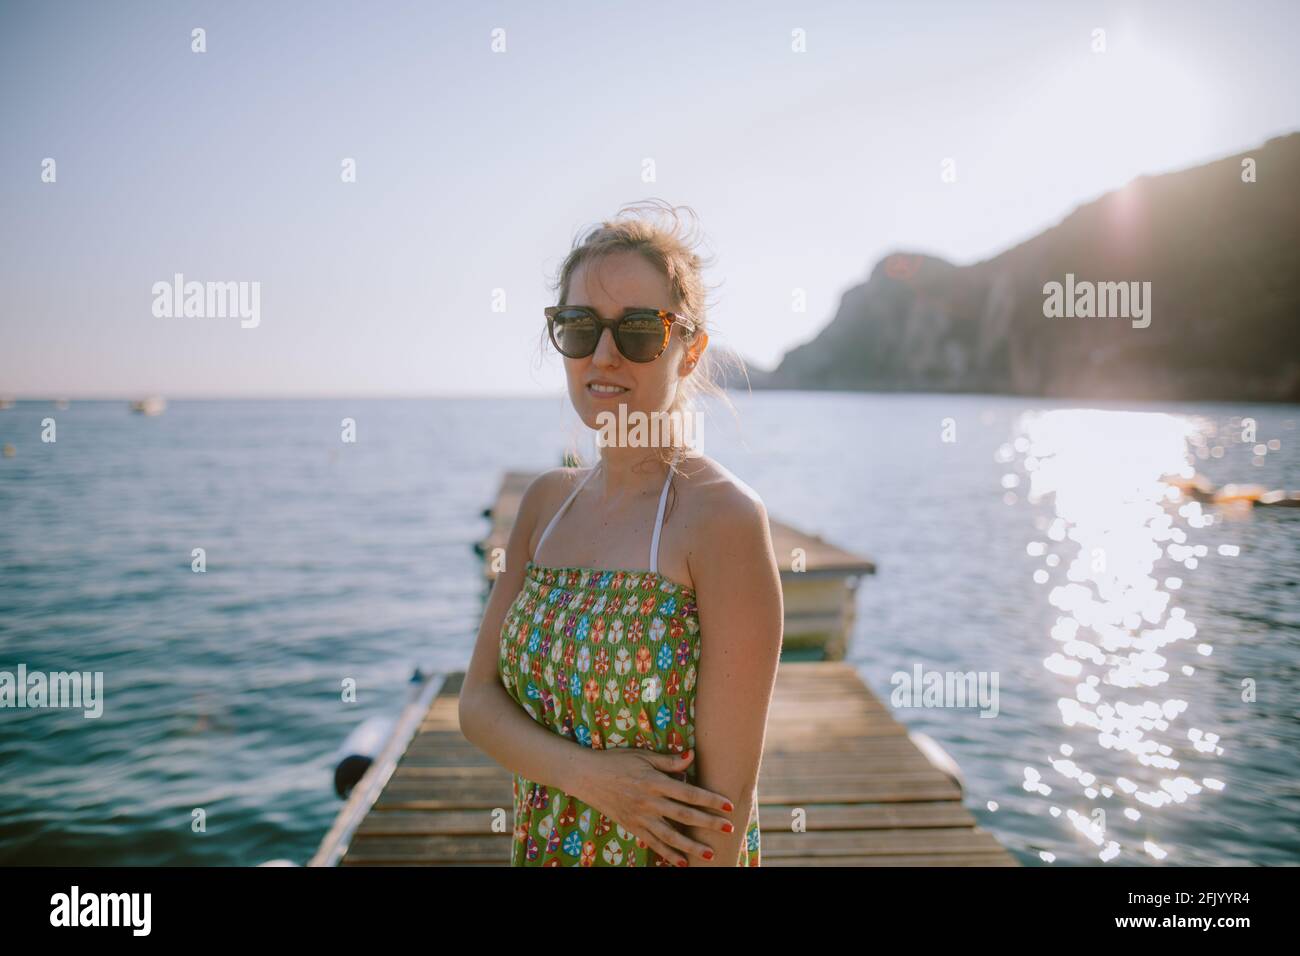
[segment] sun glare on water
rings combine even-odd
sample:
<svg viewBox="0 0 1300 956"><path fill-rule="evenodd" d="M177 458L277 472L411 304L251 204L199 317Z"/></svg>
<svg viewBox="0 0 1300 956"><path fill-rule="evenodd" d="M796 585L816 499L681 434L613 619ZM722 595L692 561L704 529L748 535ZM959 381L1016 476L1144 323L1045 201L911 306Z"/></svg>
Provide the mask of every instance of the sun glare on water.
<svg viewBox="0 0 1300 956"><path fill-rule="evenodd" d="M1081 807L1063 811L1078 835L1096 845L1101 861L1115 860L1125 848L1161 861L1170 852L1153 841L1155 827L1143 815L1224 785L1215 778L1194 779L1181 772L1180 747L1195 751L1200 758L1222 755L1217 736L1188 725L1190 701L1161 692L1170 679L1170 657L1186 659L1212 652L1208 644L1196 641L1197 628L1176 603L1184 572L1192 572L1209 550L1191 539L1213 520L1195 500L1185 500L1171 478L1193 478L1190 446L1199 426L1193 420L1167 414L1070 409L1025 414L1016 425L1017 438L997 451L998 462L1016 467L1003 477L1004 498L1015 504L1019 488L1035 509L1039 536L1027 544L1026 553L1043 561L1033 576L1057 612L1043 665L1066 692L1057 703L1067 735L1085 727L1097 735L1092 768L1064 742L1042 768L1025 767L1024 789L1046 796L1053 792L1044 775L1063 781L1062 805L1082 796ZM1179 673L1191 677L1195 668L1183 663ZM1119 823L1128 838L1116 838Z"/></svg>

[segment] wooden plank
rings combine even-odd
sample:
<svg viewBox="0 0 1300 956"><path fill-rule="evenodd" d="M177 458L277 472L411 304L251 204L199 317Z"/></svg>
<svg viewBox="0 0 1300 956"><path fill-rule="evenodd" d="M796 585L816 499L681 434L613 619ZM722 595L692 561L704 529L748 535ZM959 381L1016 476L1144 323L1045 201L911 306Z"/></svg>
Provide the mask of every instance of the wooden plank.
<svg viewBox="0 0 1300 956"><path fill-rule="evenodd" d="M512 831L502 833L459 837L455 836L433 837L371 837L357 840L345 859L345 864L391 862L422 862L428 865L459 865L463 862L497 862L498 866L509 862Z"/></svg>
<svg viewBox="0 0 1300 956"><path fill-rule="evenodd" d="M826 857L833 856L907 855L934 855L948 853L995 852L1001 848L990 833L969 828L897 829L792 832L779 830L762 833L762 855L764 859L785 856Z"/></svg>
<svg viewBox="0 0 1300 956"><path fill-rule="evenodd" d="M758 786L763 866L1014 866L1020 864L964 809L960 786L929 762L850 665L843 662L781 663L769 720ZM339 865L508 865L513 823L511 775L466 740L458 730L458 696L464 674L450 674L370 811L357 827Z"/></svg>
<svg viewBox="0 0 1300 956"><path fill-rule="evenodd" d="M916 802L892 804L819 804L810 815L805 807L767 803L760 798L760 820L765 833L778 827L787 828L797 808L808 830L868 830L931 829L943 827L969 827L971 816L955 801ZM489 813L481 809L433 810L394 809L372 812L357 832L372 836L422 835L426 836L483 834L490 818Z"/></svg>
<svg viewBox="0 0 1300 956"><path fill-rule="evenodd" d="M490 825L491 819L490 814L481 809L459 810L390 810L371 813L357 832L366 836L441 835L483 835Z"/></svg>
<svg viewBox="0 0 1300 956"><path fill-rule="evenodd" d="M973 819L957 800L921 801L886 804L818 804L810 814L806 805L787 805L766 802L760 792L760 828L764 836L781 828L788 829L796 810L800 811L801 820L809 831L823 829L836 831L952 827L969 827Z"/></svg>
<svg viewBox="0 0 1300 956"><path fill-rule="evenodd" d="M760 774L760 800L794 804L821 803L862 803L952 799L960 801L961 791L949 778L934 770L928 772L879 774L850 777L797 780L785 778L769 779ZM399 803L411 807L473 807L511 805L512 792L508 781L468 778L451 783L411 777L393 776L374 806L383 807Z"/></svg>
<svg viewBox="0 0 1300 956"><path fill-rule="evenodd" d="M945 853L925 856L911 855L892 856L816 857L777 858L769 862L764 854L761 864L775 866L895 867L902 866L937 867L1014 867L1020 864L1002 848L995 852L960 854Z"/></svg>

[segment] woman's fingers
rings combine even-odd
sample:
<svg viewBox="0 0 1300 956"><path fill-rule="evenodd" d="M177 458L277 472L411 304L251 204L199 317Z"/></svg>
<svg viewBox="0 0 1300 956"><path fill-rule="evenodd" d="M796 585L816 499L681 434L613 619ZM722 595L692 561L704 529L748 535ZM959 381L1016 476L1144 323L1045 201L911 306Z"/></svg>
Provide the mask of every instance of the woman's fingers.
<svg viewBox="0 0 1300 956"><path fill-rule="evenodd" d="M680 755L663 754L644 751L634 751L661 772L659 778L661 794L682 803L706 807L726 813L729 806L734 807L734 803L724 796L697 786L679 778L678 774L685 775L684 767L695 757L693 748Z"/></svg>
<svg viewBox="0 0 1300 956"><path fill-rule="evenodd" d="M643 842L655 853L675 866L681 865L685 857L669 846L665 839L672 828L657 817L649 816L630 824L621 820L615 821L626 831L634 835L634 838Z"/></svg>
<svg viewBox="0 0 1300 956"><path fill-rule="evenodd" d="M722 795L674 778L666 777L659 791L661 795L681 803L712 809L724 814L730 812L727 807L734 809L734 805L729 799Z"/></svg>
<svg viewBox="0 0 1300 956"><path fill-rule="evenodd" d="M669 862L672 866L681 866L686 857L669 847L664 841L652 832L647 832L639 836L645 841L652 851Z"/></svg>
<svg viewBox="0 0 1300 956"><path fill-rule="evenodd" d="M665 798L656 802L655 809L661 816L681 822L690 826L706 827L724 832L734 832L735 826L728 817L705 812L694 807Z"/></svg>
<svg viewBox="0 0 1300 956"><path fill-rule="evenodd" d="M733 833L735 826L727 815L735 809L727 797L685 781L686 769L695 757L693 749L679 755L637 750L631 752L658 773L641 775L634 789L624 797L637 809L628 815L639 818L633 825L623 824L625 829L636 834L656 854L673 865L688 865L691 856L706 860L713 856L713 848L687 835L672 822Z"/></svg>
<svg viewBox="0 0 1300 956"><path fill-rule="evenodd" d="M649 821L648 826L657 841L672 848L666 852L658 849L655 851L676 866L682 865L681 861L691 854L706 860L713 852L712 848L691 838L656 816Z"/></svg>
<svg viewBox="0 0 1300 956"><path fill-rule="evenodd" d="M663 753L647 750L637 750L638 755L645 759L658 769L667 772L683 771L694 758L694 749L692 748L680 754Z"/></svg>

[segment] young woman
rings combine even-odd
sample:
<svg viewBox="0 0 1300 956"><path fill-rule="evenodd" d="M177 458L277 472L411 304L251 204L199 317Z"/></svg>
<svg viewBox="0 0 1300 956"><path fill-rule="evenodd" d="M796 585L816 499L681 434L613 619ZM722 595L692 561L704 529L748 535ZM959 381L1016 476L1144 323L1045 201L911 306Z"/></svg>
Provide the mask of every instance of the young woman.
<svg viewBox="0 0 1300 956"><path fill-rule="evenodd" d="M554 469L535 478L522 497L460 695L459 716L464 736L514 774L512 865L757 866L760 862L757 780L782 634L782 594L765 508L757 494L724 468L673 437L666 446L648 447L629 429L623 442L601 443L599 463L589 469ZM701 261L677 231L656 224L633 208L575 241L558 279L559 306L545 310L550 340L564 357L569 397L587 427L602 429L601 412L691 414L691 395L712 386L703 367L707 341Z"/></svg>

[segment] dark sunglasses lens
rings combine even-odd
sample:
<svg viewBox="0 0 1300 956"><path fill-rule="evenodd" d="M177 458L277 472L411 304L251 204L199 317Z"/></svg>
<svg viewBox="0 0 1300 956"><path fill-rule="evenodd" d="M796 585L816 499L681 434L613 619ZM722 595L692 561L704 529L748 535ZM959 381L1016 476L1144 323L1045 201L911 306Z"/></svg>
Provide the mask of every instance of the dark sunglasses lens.
<svg viewBox="0 0 1300 956"><path fill-rule="evenodd" d="M553 317L552 326L555 344L561 353L569 357L584 357L594 352L601 329L590 315L579 310L566 310L558 313Z"/></svg>
<svg viewBox="0 0 1300 956"><path fill-rule="evenodd" d="M626 316L619 327L617 344L625 357L636 362L648 362L654 360L661 352L664 342L664 323L655 313L633 314Z"/></svg>

